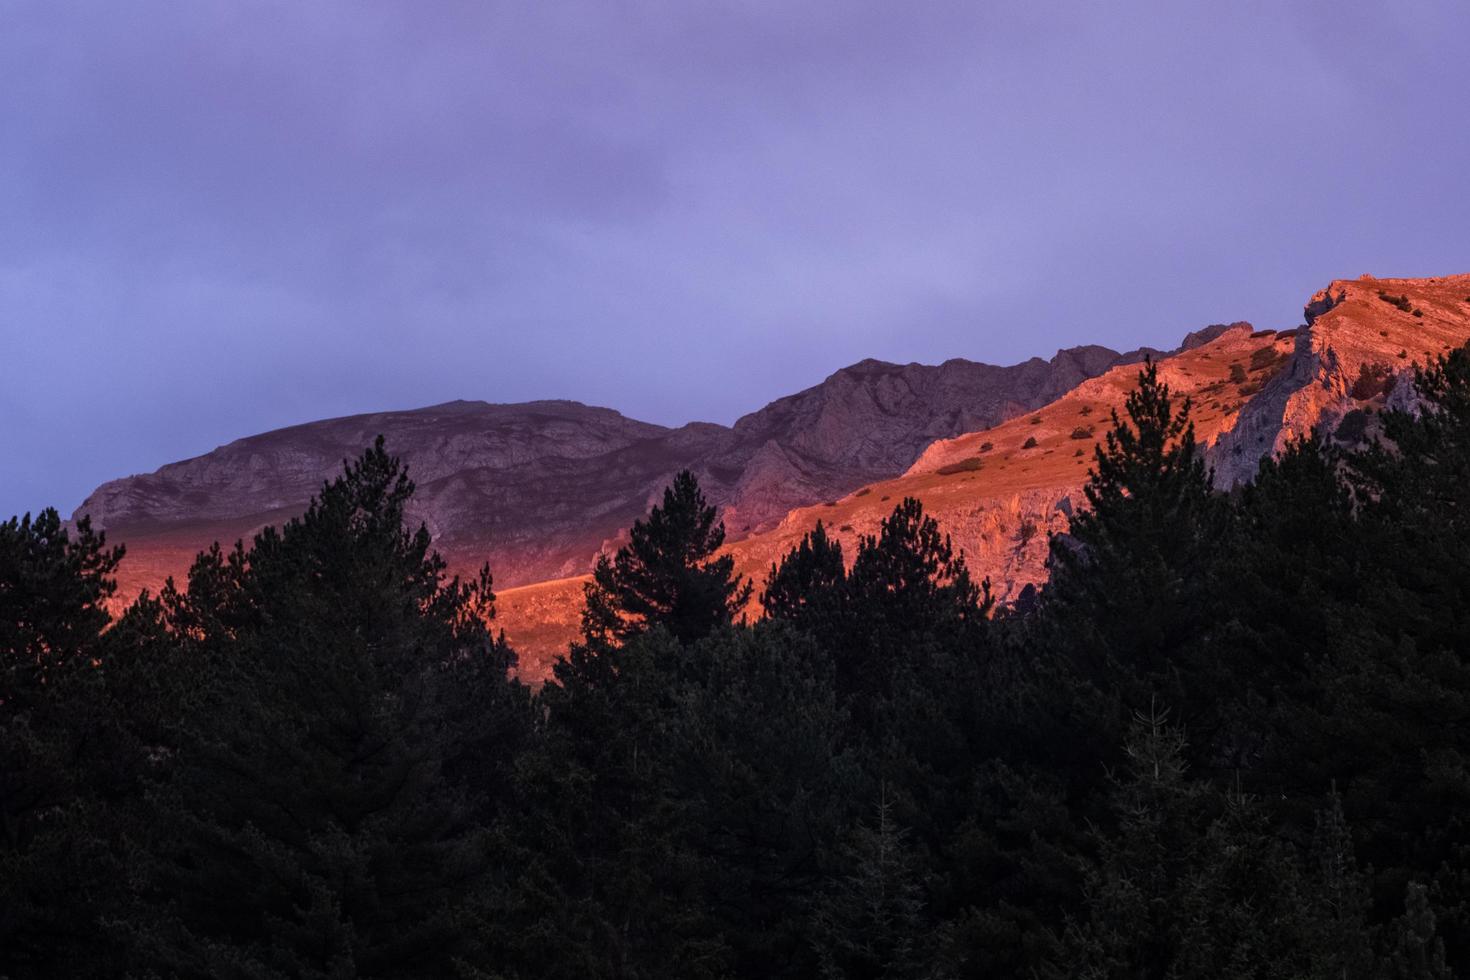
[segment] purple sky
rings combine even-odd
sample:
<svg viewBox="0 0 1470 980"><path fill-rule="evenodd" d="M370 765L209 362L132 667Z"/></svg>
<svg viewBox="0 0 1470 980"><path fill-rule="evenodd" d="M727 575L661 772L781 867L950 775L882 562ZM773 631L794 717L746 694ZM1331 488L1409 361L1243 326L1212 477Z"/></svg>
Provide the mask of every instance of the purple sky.
<svg viewBox="0 0 1470 980"><path fill-rule="evenodd" d="M206 451L235 437L314 418L467 398L504 401L566 396L658 422L727 421L863 357L934 362L954 356L1006 363L1080 343L1173 345L1187 330L1224 319L1290 327L1308 295L1334 277L1470 272L1470 5L1463 0L1075 3L1021 2L523 2L0 0L0 516L53 504L68 513L96 483Z"/></svg>

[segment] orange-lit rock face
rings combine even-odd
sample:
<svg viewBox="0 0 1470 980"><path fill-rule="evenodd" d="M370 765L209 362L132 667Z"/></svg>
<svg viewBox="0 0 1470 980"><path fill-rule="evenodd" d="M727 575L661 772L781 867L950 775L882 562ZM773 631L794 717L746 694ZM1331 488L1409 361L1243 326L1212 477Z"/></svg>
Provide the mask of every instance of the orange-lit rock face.
<svg viewBox="0 0 1470 980"><path fill-rule="evenodd" d="M1428 279L1374 279L1338 280L1312 298L1305 311L1311 324L1300 333L1290 366L1245 407L1237 425L1222 438L1211 457L1220 485L1228 486L1250 479L1262 454L1280 451L1290 439L1307 434L1316 426L1330 436L1347 413L1365 405L1384 405L1389 394L1371 394L1358 384L1365 367L1398 376L1399 401L1413 398L1407 382L1415 365L1424 365L1470 338L1470 274Z"/></svg>
<svg viewBox="0 0 1470 980"><path fill-rule="evenodd" d="M1244 326L1228 329L1207 343L1160 360L1160 374L1175 393L1191 398L1196 432L1223 487L1252 477L1261 458L1319 425L1330 434L1351 409L1409 400L1411 368L1470 340L1470 275L1434 279L1338 281L1314 297L1306 312L1311 324L1294 330L1256 333ZM1051 403L993 427L933 442L902 476L865 486L829 502L792 509L776 528L730 544L739 572L758 581L820 519L852 557L860 535L877 533L881 521L905 495L918 497L963 551L976 578L989 577L998 599L1013 599L1027 585L1045 582L1049 534L1066 531L1069 514L1085 502L1080 490L1091 464L1093 447L1136 382L1138 366L1120 366L1085 382ZM509 636L526 636L528 677L574 635L580 608L580 579L522 597L519 590L503 595L502 618ZM1394 374L1379 384L1357 384L1363 366L1385 365Z"/></svg>
<svg viewBox="0 0 1470 980"><path fill-rule="evenodd" d="M1092 460L1093 447L1111 423L1110 416L1136 384L1138 366L1122 366L1086 382L1053 403L992 428L933 443L901 477L871 485L827 505L794 509L776 530L732 545L739 567L747 574L762 574L821 519L851 556L861 535L877 533L881 521L904 496L916 496L948 532L978 578L988 577L999 600L1013 599L1025 585L1044 581L1048 534L1066 530L1069 513L1083 503L1080 490ZM1208 344L1159 361L1160 376L1175 392L1193 399L1197 438L1208 444L1233 425L1245 400L1286 365L1295 340L1272 334L1254 337L1248 325L1230 329ZM1233 366L1239 365L1243 381L1231 381Z"/></svg>
<svg viewBox="0 0 1470 980"><path fill-rule="evenodd" d="M119 575L124 598L184 571L195 554L214 540L230 541L298 513L313 490L378 430L401 432L390 448L406 456L419 486L416 508L454 570L469 571L490 560L500 587L499 623L522 655L522 676L543 678L579 626L585 572L598 552L614 546L679 467L692 466L725 517L739 574L763 581L771 565L821 519L852 557L859 535L871 534L904 495L920 498L1003 601L1044 580L1048 536L1065 530L1091 463L1092 449L1136 382L1138 366L1103 348L1081 348L1006 369L956 362L930 368L864 362L741 420L732 428L697 424L670 431L569 402L503 407L473 403L319 423L241 441L207 456L103 487L78 512L100 512L111 539L130 546ZM1470 340L1470 274L1437 279L1336 281L1307 307L1308 327L1255 334L1244 324L1190 335L1183 351L1160 359L1160 374L1176 393L1192 398L1196 432L1223 487L1251 478L1261 457L1320 424L1330 433L1351 409L1412 400L1404 378L1414 365ZM1364 365L1378 382L1359 384Z"/></svg>

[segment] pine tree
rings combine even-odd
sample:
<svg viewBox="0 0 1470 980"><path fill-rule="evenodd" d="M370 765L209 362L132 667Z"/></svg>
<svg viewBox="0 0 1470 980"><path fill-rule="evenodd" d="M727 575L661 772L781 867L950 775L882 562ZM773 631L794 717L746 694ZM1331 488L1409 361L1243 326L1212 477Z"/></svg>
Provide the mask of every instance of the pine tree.
<svg viewBox="0 0 1470 980"><path fill-rule="evenodd" d="M891 693L895 670L924 670L929 654L942 647L973 646L983 637L992 603L988 581L977 586L970 576L962 554L956 554L948 537L916 498L905 498L881 524L879 534L863 536L847 578L845 604L848 614L830 639L838 659L839 690L849 694L871 695Z"/></svg>
<svg viewBox="0 0 1470 980"><path fill-rule="evenodd" d="M1178 952L1178 924L1168 919L1178 911L1174 904L1182 865L1189 860L1199 817L1199 791L1185 782L1184 734L1166 724L1167 711L1135 716L1125 750L1127 768L1113 784L1116 835L1104 834L1099 842L1100 859L1087 884L1088 920L1084 929L1072 935L1072 954L1067 958L1080 969L1064 974L1091 977L1164 977Z"/></svg>
<svg viewBox="0 0 1470 980"><path fill-rule="evenodd" d="M33 520L29 515L0 523L0 975L18 977L101 975L111 955L98 921L111 897L114 862L103 805L112 780L127 778L111 766L116 745L99 664L103 632L111 620L105 604L115 591L114 573L123 549L110 548L84 517L72 531L65 528L55 510L47 509Z"/></svg>
<svg viewBox="0 0 1470 980"><path fill-rule="evenodd" d="M675 649L694 643L731 622L749 600L753 587L734 578L732 556L716 556L726 534L714 508L707 503L692 472L684 471L664 491L662 506L654 506L646 519L633 522L628 541L611 559L602 555L585 590L581 640L553 665L553 681L543 690L541 701L548 720L548 742L560 748L544 758L557 781L587 792L575 803L564 797L542 805L563 812L578 811L576 819L588 828L583 840L600 840L600 846L562 842L562 846L582 849L577 860L597 860L587 851L616 847L591 813L625 821L655 789L651 789L652 767L628 767L635 778L601 786L593 782L621 746L634 758L646 758L646 732L666 723L678 685L703 663L697 658L670 655L667 638ZM556 886L581 895L596 887L597 875ZM624 771L621 760L613 771Z"/></svg>
<svg viewBox="0 0 1470 980"><path fill-rule="evenodd" d="M899 630L982 622L989 610L988 590L976 585L970 576L962 554L956 554L948 537L916 498L905 498L881 524L879 535L863 537L849 575L851 602L879 612L890 629Z"/></svg>
<svg viewBox="0 0 1470 980"><path fill-rule="evenodd" d="M1353 839L1340 796L1333 788L1324 807L1315 814L1315 828L1308 857L1310 861L1300 894L1293 900L1293 908L1304 920L1303 936L1298 945L1305 961L1303 974L1322 980L1367 977L1374 975L1369 926L1370 898L1367 879L1358 867Z"/></svg>
<svg viewBox="0 0 1470 980"><path fill-rule="evenodd" d="M1071 924L1068 952L1047 971L1054 976L1097 978L1259 978L1339 980L1373 977L1371 955L1366 943L1367 887L1356 869L1345 821L1335 801L1320 817L1310 862L1276 834L1263 803L1234 787L1223 791L1189 773L1184 733L1167 723L1167 713L1156 709L1135 719L1125 752L1127 767L1114 781L1112 830L1096 829L1099 860L1087 875L1087 919Z"/></svg>
<svg viewBox="0 0 1470 980"><path fill-rule="evenodd" d="M397 976L447 972L454 961L484 962L468 910L486 886L491 865L488 829L475 824L477 788L473 779L452 779L464 751L448 740L463 736L465 670L472 669L482 694L492 681L506 687L510 652L491 640L477 614L490 604L488 575L470 584L444 580L444 563L430 551L428 531L407 532L402 520L414 486L380 440L320 492L302 517L259 534L237 562L206 556L196 565L188 608L206 641L197 651L208 663L172 776L155 790L158 851L149 869L155 914L135 924L133 933L142 958L177 975ZM505 691L480 706L487 713L514 709L514 694ZM198 609L207 596L216 607Z"/></svg>
<svg viewBox="0 0 1470 980"><path fill-rule="evenodd" d="M684 644L704 637L718 626L730 624L749 600L753 587L734 578L732 556L715 557L725 538L724 523L717 523L717 512L706 501L692 472L682 471L664 492L662 505L653 507L647 518L633 523L628 544L620 548L613 558L600 557L587 588L583 625L584 641L589 644L620 643L654 626L662 626Z"/></svg>
<svg viewBox="0 0 1470 980"><path fill-rule="evenodd" d="M1253 482L1232 495L1223 532L1216 543L1209 585L1215 609L1194 646L1190 665L1193 718L1200 729L1212 731L1212 759L1199 760L1215 769L1242 772L1253 791L1268 795L1291 791L1315 798L1336 774L1329 763L1337 754L1321 734L1321 685L1356 645L1364 623L1359 600L1372 581L1351 496L1341 476L1342 459L1337 450L1312 435L1292 440L1277 457L1263 459Z"/></svg>
<svg viewBox="0 0 1470 980"><path fill-rule="evenodd" d="M671 784L674 796L692 801L688 830L690 849L702 858L701 894L731 948L733 972L739 976L802 977L814 972L807 908L811 894L825 883L824 865L847 823L851 800L867 786L850 739L847 716L836 698L832 657L811 635L781 623L761 622L751 629L721 631L701 642L693 653L709 664L701 683L686 685L678 699L667 747L674 761Z"/></svg>
<svg viewBox="0 0 1470 980"><path fill-rule="evenodd" d="M829 537L822 522L818 521L814 529L803 536L799 544L772 566L760 602L766 619L789 622L801 629L816 631L833 626L844 613L846 605L846 571L840 542Z"/></svg>
<svg viewBox="0 0 1470 980"><path fill-rule="evenodd" d="M1363 533L1370 539L1375 559L1387 573L1382 591L1370 598L1387 615L1391 612L1397 629L1414 637L1421 650L1458 650L1462 655L1470 651L1466 638L1470 636L1470 347L1459 348L1416 373L1415 388L1421 400L1417 412L1389 411L1381 415L1384 439L1348 456L1348 467L1356 496L1364 511Z"/></svg>
<svg viewBox="0 0 1470 980"><path fill-rule="evenodd" d="M518 767L521 811L514 827L516 851L527 858L513 912L530 916L511 952L524 975L560 978L607 977L715 977L727 974L728 945L712 922L704 897L713 868L692 844L698 801L680 787L675 775L681 702L698 682L688 663L710 660L704 644L721 642L726 630L687 647L662 628L634 635L614 651L595 655L593 665L616 657L617 667L602 684L591 684L559 663L557 680L547 683L538 698L545 717L543 741Z"/></svg>
<svg viewBox="0 0 1470 980"><path fill-rule="evenodd" d="M17 712L41 699L47 683L87 663L111 617L105 605L117 589L113 575L124 554L122 547L106 548L105 535L92 530L89 518L83 517L72 532L65 529L55 509L44 510L33 521L29 514L0 524L0 657L0 698L9 712Z"/></svg>
<svg viewBox="0 0 1470 980"><path fill-rule="evenodd" d="M1379 967L1378 976L1390 980L1447 980L1455 975L1446 965L1444 944L1438 936L1436 919L1426 886L1419 882L1410 882L1406 888L1405 910L1402 916L1393 923L1388 933L1389 947Z"/></svg>
<svg viewBox="0 0 1470 980"><path fill-rule="evenodd" d="M1072 518L1068 536L1052 541L1052 578L1046 598L1088 620L1101 641L1127 647L1136 659L1146 664L1180 639L1180 605L1189 602L1205 580L1206 559L1219 527L1219 510L1195 436L1188 399L1177 405L1167 384L1159 381L1157 365L1150 361L1139 375L1139 386L1125 399L1126 420L1113 411L1112 426L1094 452L1094 467L1083 490L1089 504Z"/></svg>
<svg viewBox="0 0 1470 980"><path fill-rule="evenodd" d="M1350 806L1377 830L1364 841L1364 859L1377 870L1381 911L1409 880L1424 881L1450 968L1470 968L1470 876L1463 871L1470 856L1470 777L1464 764L1470 748L1470 612L1470 369L1470 345L1456 350L1416 373L1417 409L1382 414L1382 439L1347 457L1346 469L1358 509L1357 535L1363 586L1347 603L1353 623L1324 677L1330 696L1316 744L1303 746L1303 756L1316 755L1342 783Z"/></svg>
<svg viewBox="0 0 1470 980"><path fill-rule="evenodd" d="M694 977L723 975L732 955L729 941L713 923L708 897L718 879L698 824L703 805L685 767L692 746L681 726L688 702L706 688L721 662L735 617L749 599L752 587L733 578L733 559L717 555L725 533L691 473L681 473L646 519L635 522L627 545L599 563L586 590L582 637L557 664L536 702L544 722L538 743L518 763L515 783L519 810L509 831L521 881L493 932L502 937L509 970L550 977L623 976Z"/></svg>
<svg viewBox="0 0 1470 980"><path fill-rule="evenodd" d="M896 824L885 787L881 789L873 823L859 823L841 850L843 872L833 885L817 898L812 916L811 941L817 950L821 975L830 978L861 978L875 980L900 980L924 976L934 948L923 915L924 899L907 846L905 832Z"/></svg>
<svg viewBox="0 0 1470 980"><path fill-rule="evenodd" d="M1199 750L1207 754L1215 749L1214 700L1230 688L1209 675L1210 664L1200 661L1196 644L1213 618L1216 599L1211 578L1227 514L1222 500L1213 493L1191 420L1189 399L1178 404L1151 360L1139 374L1139 386L1126 398L1124 418L1113 412L1113 426L1095 452L1094 466L1084 490L1089 506L1072 517L1069 533L1051 541L1051 579L1044 594L1043 643L1070 656L1081 674L1103 689L1118 692L1124 712L1141 709L1157 697L1173 705L1200 736Z"/></svg>

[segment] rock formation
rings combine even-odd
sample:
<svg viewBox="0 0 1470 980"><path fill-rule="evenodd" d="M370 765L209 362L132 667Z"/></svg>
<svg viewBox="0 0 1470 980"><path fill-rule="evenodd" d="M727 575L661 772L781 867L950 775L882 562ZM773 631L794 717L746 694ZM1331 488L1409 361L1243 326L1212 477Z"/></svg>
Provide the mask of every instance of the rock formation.
<svg viewBox="0 0 1470 980"><path fill-rule="evenodd" d="M1226 487L1251 479L1263 454L1280 451L1288 441L1319 428L1330 437L1349 413L1383 406L1396 383L1407 398L1413 369L1466 342L1470 311L1470 274L1428 279L1376 279L1370 276L1336 281L1313 296L1303 312L1307 323L1298 330L1288 366L1245 406L1235 426L1221 438L1210 457L1219 485Z"/></svg>
<svg viewBox="0 0 1470 980"><path fill-rule="evenodd" d="M195 553L215 540L230 542L301 511L312 493L381 432L419 484L412 515L425 523L453 568L467 571L489 560L501 592L501 623L522 655L522 673L539 678L577 629L584 576L597 554L616 546L677 470L691 467L723 514L739 572L761 582L772 564L820 519L851 555L903 496L918 496L1002 601L1014 601L1046 578L1047 538L1064 530L1079 505L1094 445L1136 382L1138 361L1152 353L1171 388L1193 400L1196 429L1221 488L1250 479L1262 457L1315 428L1344 443L1358 442L1372 433L1377 410L1413 406L1412 367L1470 339L1470 277L1337 280L1306 304L1305 324L1281 331L1257 330L1242 322L1192 332L1170 353L1082 347L1005 368L954 359L937 366L861 361L737 421L732 428L697 422L672 429L568 401L501 405L466 402L318 422L242 439L200 457L106 484L78 507L130 548L120 575L123 597L182 573Z"/></svg>

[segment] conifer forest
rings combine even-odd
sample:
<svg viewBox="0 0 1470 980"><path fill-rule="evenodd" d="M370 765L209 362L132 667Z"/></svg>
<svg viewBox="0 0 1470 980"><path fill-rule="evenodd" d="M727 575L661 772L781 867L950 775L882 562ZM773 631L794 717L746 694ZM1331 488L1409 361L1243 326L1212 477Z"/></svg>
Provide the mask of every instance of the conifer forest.
<svg viewBox="0 0 1470 980"><path fill-rule="evenodd" d="M323 487L301 517L199 554L187 576L120 608L113 600L121 552L85 520L69 526L52 509L0 523L0 977L273 978L1023 978L1443 978L1470 974L1470 348L1458 348L1418 372L1416 407L1381 411L1360 448L1302 438L1232 492L1215 491L1184 400L1145 365L1123 411L1099 422L1082 508L1050 545L1050 582L1002 606L916 499L906 499L849 553L819 524L757 582L736 576L718 516L692 473L681 473L586 585L580 633L543 684L526 683L496 622L492 571L451 578L426 529L405 520L413 475L378 440Z"/></svg>

